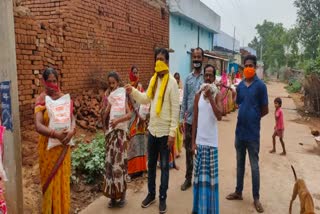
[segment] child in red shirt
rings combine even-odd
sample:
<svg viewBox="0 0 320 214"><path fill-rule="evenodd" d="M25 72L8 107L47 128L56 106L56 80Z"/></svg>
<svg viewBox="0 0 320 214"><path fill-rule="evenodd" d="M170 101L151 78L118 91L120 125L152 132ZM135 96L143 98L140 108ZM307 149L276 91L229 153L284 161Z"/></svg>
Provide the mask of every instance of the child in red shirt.
<svg viewBox="0 0 320 214"><path fill-rule="evenodd" d="M273 139L273 149L269 152L271 153L275 153L276 151L276 146L275 148L276 140L276 136L278 136L280 140L282 146L283 152L279 155L286 155L286 151L284 141L283 142L284 125L283 112L281 108L282 104L282 102L281 98L277 97L274 101L275 109L275 116L276 124L274 128L274 133L272 137Z"/></svg>

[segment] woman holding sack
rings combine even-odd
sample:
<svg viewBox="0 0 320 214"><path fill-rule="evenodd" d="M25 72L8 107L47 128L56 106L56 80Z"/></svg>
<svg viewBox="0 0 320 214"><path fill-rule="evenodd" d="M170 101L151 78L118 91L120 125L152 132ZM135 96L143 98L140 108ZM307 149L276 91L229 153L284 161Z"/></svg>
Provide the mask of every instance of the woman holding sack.
<svg viewBox="0 0 320 214"><path fill-rule="evenodd" d="M149 113L148 106L144 105L140 105L131 98L129 104L131 110L133 111L130 122L129 127L129 132L130 140L128 150L128 168L129 180L128 182L132 179L143 176L143 172L147 171L146 146L145 138L146 128L146 118L141 114L142 110L146 109ZM139 72L137 66L132 66L129 75L130 84L135 88L141 92L145 92L143 88L139 81Z"/></svg>
<svg viewBox="0 0 320 214"><path fill-rule="evenodd" d="M75 133L75 118L73 115L73 105L71 100L69 94L65 95L60 91L58 84L58 73L52 68L48 68L42 73L45 90L36 98L35 111L35 126L36 130L39 134L39 141L38 145L39 159L40 177L43 197L42 200L42 213L51 214L68 214L70 209L70 187L71 165L71 152L69 144ZM64 125L64 127L58 127L56 121L60 121L60 125ZM63 105L57 106L55 102L63 102ZM58 111L62 110L63 115Z"/></svg>
<svg viewBox="0 0 320 214"><path fill-rule="evenodd" d="M108 79L110 91L107 107L103 111L103 127L106 134L105 141L106 153L105 168L106 170L104 178L103 194L107 197L111 199L108 204L109 209L117 206L122 208L125 204L126 191L127 187L126 181L128 160L127 162L127 142L128 144L127 131L128 126L127 122L131 117L131 112L129 108L125 89L120 86L120 80L119 75L115 72L110 72L108 75ZM109 121L106 120L108 117Z"/></svg>

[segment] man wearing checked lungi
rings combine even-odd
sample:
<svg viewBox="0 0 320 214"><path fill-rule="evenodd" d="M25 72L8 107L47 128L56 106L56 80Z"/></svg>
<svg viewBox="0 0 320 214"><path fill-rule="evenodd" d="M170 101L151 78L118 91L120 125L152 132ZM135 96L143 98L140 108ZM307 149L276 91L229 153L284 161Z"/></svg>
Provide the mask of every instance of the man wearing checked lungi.
<svg viewBox="0 0 320 214"><path fill-rule="evenodd" d="M204 69L204 83L196 94L194 104L192 135L192 146L193 152L196 152L194 167L193 199L193 214L219 214L219 202L218 179L218 122L222 117L223 106L222 102L223 98L216 86L214 85L216 72L215 67L209 64Z"/></svg>

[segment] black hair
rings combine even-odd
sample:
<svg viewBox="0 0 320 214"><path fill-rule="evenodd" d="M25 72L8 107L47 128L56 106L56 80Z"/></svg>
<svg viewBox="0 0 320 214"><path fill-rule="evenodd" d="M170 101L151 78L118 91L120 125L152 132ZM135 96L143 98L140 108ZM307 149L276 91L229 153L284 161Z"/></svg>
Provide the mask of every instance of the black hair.
<svg viewBox="0 0 320 214"><path fill-rule="evenodd" d="M278 103L281 108L282 104L282 101L280 97L276 97L278 98L275 98L274 103Z"/></svg>
<svg viewBox="0 0 320 214"><path fill-rule="evenodd" d="M46 81L48 80L50 74L53 74L58 81L58 72L53 68L49 67L45 69L42 74L43 79Z"/></svg>
<svg viewBox="0 0 320 214"><path fill-rule="evenodd" d="M131 71L133 71L135 68L138 72L138 67L134 65L131 67Z"/></svg>
<svg viewBox="0 0 320 214"><path fill-rule="evenodd" d="M202 59L204 56L204 50L202 48L198 47L192 50L192 54L193 53L197 50L200 50L201 51Z"/></svg>
<svg viewBox="0 0 320 214"><path fill-rule="evenodd" d="M244 64L245 64L247 60L252 60L254 65L256 66L257 64L257 57L253 55L247 55L244 59Z"/></svg>
<svg viewBox="0 0 320 214"><path fill-rule="evenodd" d="M163 48L159 48L155 50L155 62L157 60L157 56L160 54L163 54L164 55L166 60L169 62L169 53L167 49Z"/></svg>
<svg viewBox="0 0 320 214"><path fill-rule="evenodd" d="M109 71L107 78L108 76L108 80L111 76L112 77L119 83L121 83L121 81L120 77L116 71L111 71L110 73Z"/></svg>
<svg viewBox="0 0 320 214"><path fill-rule="evenodd" d="M213 67L213 73L215 77L216 75L216 69L213 65L209 64L207 64L204 68L204 75L205 73L207 68L211 67L212 69Z"/></svg>
<svg viewBox="0 0 320 214"><path fill-rule="evenodd" d="M177 74L180 78L180 75L177 71L174 75L174 78Z"/></svg>

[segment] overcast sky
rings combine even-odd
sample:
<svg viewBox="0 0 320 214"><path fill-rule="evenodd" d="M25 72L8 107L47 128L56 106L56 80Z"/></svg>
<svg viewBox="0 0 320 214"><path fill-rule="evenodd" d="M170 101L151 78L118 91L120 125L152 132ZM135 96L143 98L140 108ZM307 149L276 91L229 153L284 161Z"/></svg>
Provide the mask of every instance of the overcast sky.
<svg viewBox="0 0 320 214"><path fill-rule="evenodd" d="M255 26L262 23L266 19L275 22L279 23L283 23L285 27L290 28L295 24L297 15L296 14L296 9L293 4L294 0L200 0L203 2L221 16L221 30L229 34L229 35L233 35L234 27L236 27L236 39L240 41L241 46L246 45L251 41L256 34Z"/></svg>

